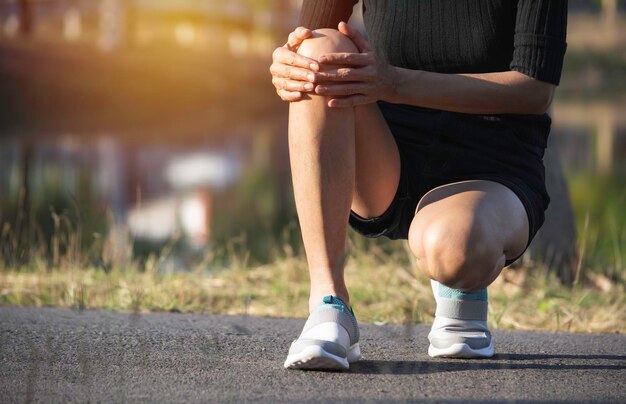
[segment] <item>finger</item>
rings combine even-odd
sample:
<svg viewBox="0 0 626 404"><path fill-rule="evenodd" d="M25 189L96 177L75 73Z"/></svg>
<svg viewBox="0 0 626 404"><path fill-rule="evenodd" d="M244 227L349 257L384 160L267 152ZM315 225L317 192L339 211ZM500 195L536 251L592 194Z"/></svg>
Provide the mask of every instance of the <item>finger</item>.
<svg viewBox="0 0 626 404"><path fill-rule="evenodd" d="M292 92L285 90L277 90L277 93L282 100L292 102L300 100L302 98L302 94L299 92Z"/></svg>
<svg viewBox="0 0 626 404"><path fill-rule="evenodd" d="M295 29L294 32L297 38L298 38L302 41L305 39L312 37L312 31L309 29L305 27L300 26Z"/></svg>
<svg viewBox="0 0 626 404"><path fill-rule="evenodd" d="M372 86L367 83L351 83L349 84L333 84L319 85L315 87L315 93L320 95L331 96L343 96L359 94L367 94L371 92Z"/></svg>
<svg viewBox="0 0 626 404"><path fill-rule="evenodd" d="M273 77L280 77L289 78L295 80L312 82L315 81L315 74L309 70L303 68L277 63L273 63L270 67L270 71Z"/></svg>
<svg viewBox="0 0 626 404"><path fill-rule="evenodd" d="M376 100L370 96L359 94L350 96L341 98L334 98L328 101L328 106L332 108L340 108L353 107L359 105L364 105L374 103Z"/></svg>
<svg viewBox="0 0 626 404"><path fill-rule="evenodd" d="M350 38L359 49L361 53L374 50L371 44L362 36L360 32L350 27L343 21L338 24L338 30L342 33Z"/></svg>
<svg viewBox="0 0 626 404"><path fill-rule="evenodd" d="M299 44L298 39L295 32L291 32L288 36L288 39L286 45L288 48L288 49L293 51L300 43Z"/></svg>
<svg viewBox="0 0 626 404"><path fill-rule="evenodd" d="M304 40L310 38L312 35L312 31L304 27L298 27L292 32L288 36L287 46L290 50L294 50L298 48Z"/></svg>
<svg viewBox="0 0 626 404"><path fill-rule="evenodd" d="M274 63L279 63L310 69L314 71L319 71L319 64L314 60L298 54L290 50L285 47L276 48L272 55Z"/></svg>
<svg viewBox="0 0 626 404"><path fill-rule="evenodd" d="M313 83L300 81L292 80L285 78L274 77L272 80L272 84L274 85L276 89L289 91L296 92L306 92L313 91L314 87Z"/></svg>
<svg viewBox="0 0 626 404"><path fill-rule="evenodd" d="M375 69L370 66L362 68L341 68L324 71L316 73L314 81L321 84L322 83L330 82L363 81L370 82L376 80Z"/></svg>
<svg viewBox="0 0 626 404"><path fill-rule="evenodd" d="M373 53L349 53L346 52L342 53L331 53L322 55L319 59L319 62L323 64L336 65L363 66L375 63L375 59Z"/></svg>

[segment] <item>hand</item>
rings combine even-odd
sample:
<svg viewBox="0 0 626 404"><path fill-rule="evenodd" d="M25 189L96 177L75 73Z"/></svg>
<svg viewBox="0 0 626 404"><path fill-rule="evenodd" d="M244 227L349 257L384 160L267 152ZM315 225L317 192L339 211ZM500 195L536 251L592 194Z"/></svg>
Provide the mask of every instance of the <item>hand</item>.
<svg viewBox="0 0 626 404"><path fill-rule="evenodd" d="M349 107L372 103L378 100L390 100L395 92L395 71L392 66L377 57L371 44L357 31L351 28L346 23L341 22L338 27L339 31L350 38L359 50L359 53L332 53L321 56L319 61L322 66L322 70L316 74L317 81L321 83L315 87L315 92L320 95L331 96L337 96L337 98L331 98L328 103L329 107Z"/></svg>
<svg viewBox="0 0 626 404"><path fill-rule="evenodd" d="M311 30L303 27L299 27L289 34L288 41L284 46L276 48L272 55L273 59L273 63L270 67L270 71L272 75L272 82L276 89L277 93L283 101L299 101L302 97L302 92L312 92L314 89L315 72L319 72L319 65L317 61L298 54L296 53L298 48L304 40L310 38L312 34Z"/></svg>

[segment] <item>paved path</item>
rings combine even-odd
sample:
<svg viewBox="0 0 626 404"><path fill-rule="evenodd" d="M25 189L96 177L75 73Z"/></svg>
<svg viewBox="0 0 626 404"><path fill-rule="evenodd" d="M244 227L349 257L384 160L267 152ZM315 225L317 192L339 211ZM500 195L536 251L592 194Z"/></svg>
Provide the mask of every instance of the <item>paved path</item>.
<svg viewBox="0 0 626 404"><path fill-rule="evenodd" d="M426 355L428 328L421 326L362 325L362 347L366 360L352 366L350 372L286 371L281 367L290 341L300 330L303 320L200 315L196 314L145 314L139 315L92 311L82 312L58 309L0 308L0 402L131 401L221 401L225 400L298 401L428 400L455 401L469 398L477 401L544 400L626 402L626 336L494 331L499 356L492 359L476 361L432 359Z"/></svg>

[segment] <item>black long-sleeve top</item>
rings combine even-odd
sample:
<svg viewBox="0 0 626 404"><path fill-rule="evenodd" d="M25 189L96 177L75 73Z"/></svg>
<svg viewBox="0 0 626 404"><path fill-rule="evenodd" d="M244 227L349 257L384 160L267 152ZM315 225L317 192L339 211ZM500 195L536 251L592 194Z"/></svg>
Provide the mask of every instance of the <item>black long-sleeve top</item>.
<svg viewBox="0 0 626 404"><path fill-rule="evenodd" d="M369 39L374 46L378 55L383 57L392 65L405 68L443 73L482 73L514 70L539 80L558 85L560 78L566 46L567 0L364 0L364 20ZM356 0L304 0L299 24L313 29L326 27L336 28L338 23L349 19Z"/></svg>

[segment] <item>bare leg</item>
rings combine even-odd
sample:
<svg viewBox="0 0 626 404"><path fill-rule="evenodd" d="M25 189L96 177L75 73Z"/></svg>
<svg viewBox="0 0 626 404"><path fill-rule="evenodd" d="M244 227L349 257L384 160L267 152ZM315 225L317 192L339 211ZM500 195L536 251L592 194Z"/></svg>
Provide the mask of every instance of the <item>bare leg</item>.
<svg viewBox="0 0 626 404"><path fill-rule="evenodd" d="M432 284L437 306L434 322L428 337L430 342L428 353L432 357L483 358L494 356L495 351L494 344L487 323L488 303L486 287L499 275L507 259L514 258L521 254L528 240L528 221L524 207L516 195L506 187L496 182L475 180L450 184L434 189L424 196L420 202L409 232L409 242L422 271L433 280Z"/></svg>
<svg viewBox="0 0 626 404"><path fill-rule="evenodd" d="M309 267L311 283L310 310L326 295L335 295L349 303L349 296L344 280L343 267L348 218L351 206L362 216L373 216L383 213L392 200L398 184L400 163L396 145L378 109L374 104L362 107L341 109L332 109L327 106L328 98L315 95L310 95L301 101L290 104L289 125L289 147L296 205ZM357 52L356 48L350 40L335 30L323 29L315 32L313 39L305 40L298 52L314 59L328 52Z"/></svg>
<svg viewBox="0 0 626 404"><path fill-rule="evenodd" d="M450 287L469 291L484 288L495 280L503 268L506 259L517 258L523 251L529 238L529 225L525 209L518 197L509 189L501 184L489 181L465 181L439 187L426 194L419 203L416 215L412 223L409 235L410 246L418 261L418 265L428 277Z"/></svg>
<svg viewBox="0 0 626 404"><path fill-rule="evenodd" d="M348 218L354 186L355 169L354 122L354 113L353 109L331 110L324 107L327 99L317 96L313 96L309 99L292 104L290 108L289 133L289 143L292 175L296 205L310 273L311 288L310 307L314 306L326 295L334 295L340 297L347 303L349 299L343 273L343 265Z"/></svg>

